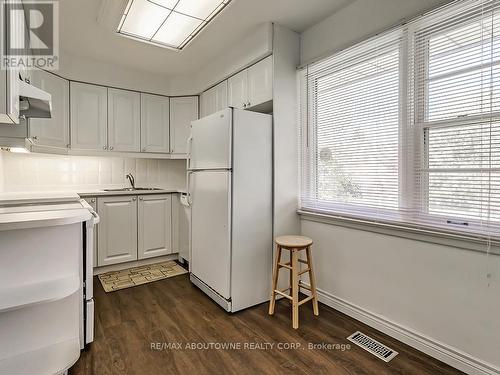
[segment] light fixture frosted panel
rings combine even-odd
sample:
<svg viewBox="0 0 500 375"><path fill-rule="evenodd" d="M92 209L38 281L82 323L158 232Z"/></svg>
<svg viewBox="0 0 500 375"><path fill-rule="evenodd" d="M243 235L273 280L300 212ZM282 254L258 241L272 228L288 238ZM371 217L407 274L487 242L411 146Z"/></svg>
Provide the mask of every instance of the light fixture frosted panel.
<svg viewBox="0 0 500 375"><path fill-rule="evenodd" d="M130 34L148 39L151 38L161 25L164 20L169 15L170 11L151 2L146 0L133 0L128 12L125 16L119 32Z"/></svg>
<svg viewBox="0 0 500 375"><path fill-rule="evenodd" d="M169 9L173 9L177 3L179 1L177 0L148 0L151 2L161 6Z"/></svg>
<svg viewBox="0 0 500 375"><path fill-rule="evenodd" d="M202 0L204 1L196 0L180 0L176 7L176 11L194 17L199 18L204 20L208 18L223 2L222 0Z"/></svg>
<svg viewBox="0 0 500 375"><path fill-rule="evenodd" d="M207 24L229 4L231 0L129 0L117 30L119 34L149 43L177 50L181 50L204 29Z"/></svg>
<svg viewBox="0 0 500 375"><path fill-rule="evenodd" d="M167 44L174 47L181 46L186 39L195 31L202 22L201 20L181 14L173 12L161 27L153 38L153 41Z"/></svg>

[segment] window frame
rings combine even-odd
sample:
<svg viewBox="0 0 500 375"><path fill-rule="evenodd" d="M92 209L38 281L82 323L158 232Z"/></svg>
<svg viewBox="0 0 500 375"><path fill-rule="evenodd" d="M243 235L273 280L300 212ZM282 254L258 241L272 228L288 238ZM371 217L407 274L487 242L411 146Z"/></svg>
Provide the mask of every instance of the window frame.
<svg viewBox="0 0 500 375"><path fill-rule="evenodd" d="M471 120L475 115L433 121L429 121L429 43L432 35L427 35L425 50L417 60L414 55L414 46L422 41L416 40L416 30L449 16L451 12L435 15L432 21L424 20L399 26L365 41L359 44L374 42L390 33L400 33L399 52L399 80L400 84L399 99L398 184L398 208L389 215L380 215L382 209L346 203L333 202L329 205L323 203L320 210L316 207L309 208L302 203L304 194L318 203L317 183L318 173L316 155L317 149L315 97L311 93L308 71L309 67L298 72L301 104L305 98L307 107L307 115L301 117L300 130L302 144L300 151L301 156L300 181L299 214L307 215L329 216L335 220L346 221L361 221L410 228L420 227L430 232L448 233L455 232L466 237L500 241L500 224L471 219L453 215L442 215L429 213L429 129L446 126L458 126ZM468 225L463 228L448 221L467 221ZM419 69L424 69L425 75L410 75L411 68L415 72ZM308 174L307 189L303 191L305 174ZM500 120L500 111L491 115ZM451 13L455 14L464 9L454 9ZM424 79L423 83L417 79ZM485 115L478 114L478 118Z"/></svg>

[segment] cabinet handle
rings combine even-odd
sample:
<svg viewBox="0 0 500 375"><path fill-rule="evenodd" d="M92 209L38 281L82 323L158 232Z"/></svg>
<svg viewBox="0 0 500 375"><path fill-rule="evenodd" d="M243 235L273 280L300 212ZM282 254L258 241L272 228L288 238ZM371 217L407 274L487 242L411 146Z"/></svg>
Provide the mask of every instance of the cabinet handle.
<svg viewBox="0 0 500 375"><path fill-rule="evenodd" d="M33 140L37 140L38 139L37 136L33 136L32 138Z"/></svg>
<svg viewBox="0 0 500 375"><path fill-rule="evenodd" d="M247 107L250 107L251 105L250 101L247 102Z"/></svg>
<svg viewBox="0 0 500 375"><path fill-rule="evenodd" d="M139 197L139 200L143 200L143 197Z"/></svg>
<svg viewBox="0 0 500 375"><path fill-rule="evenodd" d="M95 199L91 199L91 203L95 203L96 200Z"/></svg>
<svg viewBox="0 0 500 375"><path fill-rule="evenodd" d="M109 149L112 150L113 150L113 146L110 146Z"/></svg>
<svg viewBox="0 0 500 375"><path fill-rule="evenodd" d="M103 149L106 150L107 150L107 146L103 146Z"/></svg>
<svg viewBox="0 0 500 375"><path fill-rule="evenodd" d="M132 201L136 201L136 197L134 197L133 196Z"/></svg>
<svg viewBox="0 0 500 375"><path fill-rule="evenodd" d="M143 148L142 151L145 152L146 152L146 148Z"/></svg>

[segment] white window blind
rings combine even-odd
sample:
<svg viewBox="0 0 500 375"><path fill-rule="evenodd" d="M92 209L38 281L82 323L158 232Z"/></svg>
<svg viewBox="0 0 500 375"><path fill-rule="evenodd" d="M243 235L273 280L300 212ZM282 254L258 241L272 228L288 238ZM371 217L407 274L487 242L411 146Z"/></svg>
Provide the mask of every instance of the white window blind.
<svg viewBox="0 0 500 375"><path fill-rule="evenodd" d="M409 25L412 49L408 52L412 55L413 100L409 103L415 116L413 124L419 147L415 154L416 164L413 203L416 221L467 231L481 231L494 230L500 223L500 15L500 1L477 0L460 2L428 16Z"/></svg>
<svg viewBox="0 0 500 375"><path fill-rule="evenodd" d="M399 171L398 144L400 117L400 97L401 33L398 31L355 47L309 68L303 74L302 85L307 91L307 101L303 101L302 113L309 125L303 150L302 204L304 208L351 213L368 214L376 212L381 215L397 212L399 197L398 175Z"/></svg>
<svg viewBox="0 0 500 375"><path fill-rule="evenodd" d="M500 235L500 110L500 0L466 0L448 5L383 35L376 37L307 67L300 72L301 115L301 209L379 220L397 221L420 226L438 227L448 230Z"/></svg>

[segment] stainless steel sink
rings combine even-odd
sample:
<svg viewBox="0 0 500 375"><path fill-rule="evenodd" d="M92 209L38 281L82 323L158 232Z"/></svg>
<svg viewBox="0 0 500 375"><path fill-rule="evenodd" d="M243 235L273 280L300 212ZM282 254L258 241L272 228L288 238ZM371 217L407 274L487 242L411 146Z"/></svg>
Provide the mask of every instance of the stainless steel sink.
<svg viewBox="0 0 500 375"><path fill-rule="evenodd" d="M121 191L131 191L129 192L138 191L149 191L162 190L161 188L157 188L151 187L153 188L143 187L137 187L135 188L121 188L107 189L103 189L103 190L108 192Z"/></svg>

